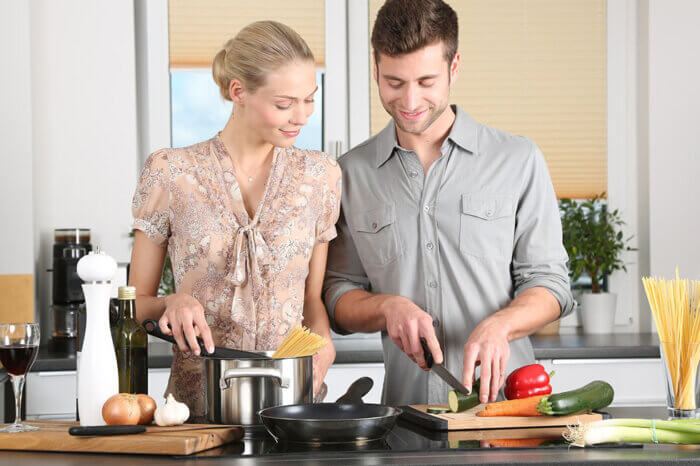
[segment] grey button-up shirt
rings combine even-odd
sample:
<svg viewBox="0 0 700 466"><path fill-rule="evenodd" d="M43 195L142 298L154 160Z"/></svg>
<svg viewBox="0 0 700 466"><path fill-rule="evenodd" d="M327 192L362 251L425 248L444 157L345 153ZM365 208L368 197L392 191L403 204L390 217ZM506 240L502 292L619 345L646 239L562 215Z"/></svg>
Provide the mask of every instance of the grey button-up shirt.
<svg viewBox="0 0 700 466"><path fill-rule="evenodd" d="M558 206L546 164L541 152L531 140L480 124L454 105L456 120L441 148L441 154L425 175L417 154L399 147L393 120L383 131L338 159L343 172L341 211L337 237L330 245L324 292L324 297L334 331L349 334L335 323L334 314L337 301L347 290L362 289L381 294L394 294L409 298L433 317L435 329L445 355L445 367L461 379L465 341L479 322L505 306L523 290L537 286L547 288L561 304L562 316L572 311L574 303L569 284ZM382 401L392 404L445 403L449 387L435 374L423 371L398 348L384 330L382 339L386 371ZM529 337L511 342L511 355L507 371L535 361Z"/></svg>

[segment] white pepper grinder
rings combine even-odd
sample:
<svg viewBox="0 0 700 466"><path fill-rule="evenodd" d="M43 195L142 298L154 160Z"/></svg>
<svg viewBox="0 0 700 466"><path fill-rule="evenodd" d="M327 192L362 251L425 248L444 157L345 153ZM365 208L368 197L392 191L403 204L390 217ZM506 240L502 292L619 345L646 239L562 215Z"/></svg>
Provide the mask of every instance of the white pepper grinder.
<svg viewBox="0 0 700 466"><path fill-rule="evenodd" d="M112 286L111 281L116 272L117 266L115 259L98 250L80 258L77 267L77 273L84 282L82 286L86 308L86 326L81 355L78 365L78 406L81 426L106 425L102 415L102 408L106 400L118 392L119 388L117 363L109 323L109 305Z"/></svg>

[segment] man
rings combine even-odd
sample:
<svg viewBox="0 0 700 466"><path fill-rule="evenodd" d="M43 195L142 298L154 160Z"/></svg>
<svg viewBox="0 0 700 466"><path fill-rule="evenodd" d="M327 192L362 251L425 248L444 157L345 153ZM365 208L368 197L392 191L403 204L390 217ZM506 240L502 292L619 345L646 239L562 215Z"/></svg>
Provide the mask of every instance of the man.
<svg viewBox="0 0 700 466"><path fill-rule="evenodd" d="M450 87L457 77L460 61L457 51L458 26L456 12L441 0L388 0L379 11L372 33L374 73L383 107L394 119L383 131L338 159L343 171L342 206L337 238L331 243L323 295L335 330L341 333L381 331L386 369L383 402L393 404L445 402L449 387L426 367L420 339L424 338L437 363L441 362L471 390L476 367L480 365L480 401L495 401L507 373L535 360L527 335L573 310L557 203L544 158L533 141L477 123L458 107L448 105Z"/></svg>

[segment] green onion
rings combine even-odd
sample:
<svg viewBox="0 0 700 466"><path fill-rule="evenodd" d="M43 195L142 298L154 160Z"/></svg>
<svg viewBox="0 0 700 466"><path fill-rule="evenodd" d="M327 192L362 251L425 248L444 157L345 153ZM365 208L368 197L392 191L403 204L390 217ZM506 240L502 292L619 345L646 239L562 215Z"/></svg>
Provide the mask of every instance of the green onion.
<svg viewBox="0 0 700 466"><path fill-rule="evenodd" d="M700 444L700 420L693 419L679 420L621 419L610 419L573 426L569 426L569 431L563 435L573 446L583 446L614 442L637 443Z"/></svg>

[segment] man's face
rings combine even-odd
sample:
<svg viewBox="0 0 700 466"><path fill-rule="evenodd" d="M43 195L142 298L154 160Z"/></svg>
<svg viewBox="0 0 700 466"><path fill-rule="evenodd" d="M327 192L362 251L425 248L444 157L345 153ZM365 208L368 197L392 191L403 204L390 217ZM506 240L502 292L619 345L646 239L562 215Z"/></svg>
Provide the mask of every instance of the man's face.
<svg viewBox="0 0 700 466"><path fill-rule="evenodd" d="M437 42L410 53L394 57L381 55L375 63L375 79L377 80L380 99L385 109L393 118L400 129L408 133L421 134L443 113L449 103L450 84L456 76L459 53L449 66L444 57L444 47L442 42Z"/></svg>

